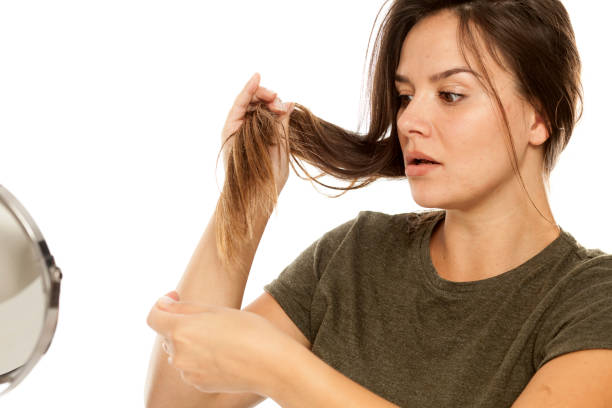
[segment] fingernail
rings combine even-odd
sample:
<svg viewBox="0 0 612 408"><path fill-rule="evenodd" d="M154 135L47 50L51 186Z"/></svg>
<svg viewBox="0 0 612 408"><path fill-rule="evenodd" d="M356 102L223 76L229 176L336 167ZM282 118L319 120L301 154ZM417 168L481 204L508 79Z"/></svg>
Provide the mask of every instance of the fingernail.
<svg viewBox="0 0 612 408"><path fill-rule="evenodd" d="M169 297L164 295L158 299L158 302L166 304L173 304L177 302L173 299Z"/></svg>
<svg viewBox="0 0 612 408"><path fill-rule="evenodd" d="M169 297L175 300L176 301L180 300L179 294L175 291L171 291L167 293L166 292L165 296Z"/></svg>
<svg viewBox="0 0 612 408"><path fill-rule="evenodd" d="M285 111L287 107L286 108L286 104L282 103L281 99L277 97L276 97L274 101L274 106L278 108L277 109Z"/></svg>

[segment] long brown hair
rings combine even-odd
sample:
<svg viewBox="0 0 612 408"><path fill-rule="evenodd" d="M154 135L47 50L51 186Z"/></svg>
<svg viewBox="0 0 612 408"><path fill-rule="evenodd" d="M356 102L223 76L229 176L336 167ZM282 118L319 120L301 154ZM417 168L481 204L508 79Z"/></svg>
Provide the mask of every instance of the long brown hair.
<svg viewBox="0 0 612 408"><path fill-rule="evenodd" d="M400 104L394 82L402 45L407 34L418 21L443 9L452 10L459 19L458 34L461 53L469 67L466 50L474 57L485 81L481 83L498 104L507 132L508 150L513 169L529 199L533 203L518 169L518 162L507 116L485 66L477 38L482 38L486 51L497 64L515 76L518 94L531 104L545 120L549 136L544 145L543 175L547 181L559 157L569 141L575 124L582 114L581 64L572 27L567 11L559 0L393 0L376 35L369 65L367 88L369 99L369 130L364 134L348 131L316 116L298 102L290 117L288 134L280 134L276 116L262 104L247 112L243 126L226 141L231 143L231 150L226 168L226 178L216 211L218 251L224 263L236 265L232 256L252 234L252 222L258 215L271 213L278 198L267 146L283 144L289 163L298 177L316 182L325 187L342 191L337 197L352 189L361 188L380 178L392 179L405 177L403 155L398 139L396 118ZM329 186L316 179L325 174L349 181L346 187ZM312 177L301 164L300 159L323 171L319 175ZM293 161L303 170L307 177L299 176ZM376 21L388 1L380 8Z"/></svg>

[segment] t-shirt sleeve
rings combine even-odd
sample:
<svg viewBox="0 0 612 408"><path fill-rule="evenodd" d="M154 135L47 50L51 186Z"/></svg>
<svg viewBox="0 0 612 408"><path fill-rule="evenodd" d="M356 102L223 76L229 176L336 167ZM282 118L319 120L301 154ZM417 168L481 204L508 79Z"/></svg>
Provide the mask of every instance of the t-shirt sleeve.
<svg viewBox="0 0 612 408"><path fill-rule="evenodd" d="M343 242L350 233L360 215L338 226L324 234L299 254L296 259L283 269L277 278L264 286L264 290L274 298L304 335L313 344L315 334L311 331L310 313L313 296L319 281L328 263Z"/></svg>
<svg viewBox="0 0 612 408"><path fill-rule="evenodd" d="M581 350L602 348L607 349L612 349L612 259L607 255L604 260L593 265L575 274L568 282L555 303L551 316L543 326L544 339L539 362L536 366L536 370L552 359L563 354Z"/></svg>

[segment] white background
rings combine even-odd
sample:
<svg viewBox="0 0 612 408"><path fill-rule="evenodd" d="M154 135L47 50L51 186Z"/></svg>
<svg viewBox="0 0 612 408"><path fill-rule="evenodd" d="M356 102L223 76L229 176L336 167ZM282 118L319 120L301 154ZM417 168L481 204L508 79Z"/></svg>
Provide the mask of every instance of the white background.
<svg viewBox="0 0 612 408"><path fill-rule="evenodd" d="M215 160L220 144L220 131L235 96L254 72L261 73L261 84L277 92L284 101L298 101L323 118L351 130L357 130L367 42L381 0L355 1L138 1L132 0L64 1L4 1L0 5L0 183L16 195L38 223L64 273L58 329L49 351L23 383L0 401L6 407L61 406L143 406L144 384L154 333L144 321L156 298L175 288L214 209L224 179L220 167L215 181ZM610 208L611 138L607 108L611 94L608 15L582 0L567 0L584 66L585 113L551 178L551 202L557 222L584 245L612 252ZM420 209L412 200L407 180L381 181L333 200L315 189L292 173L259 245L242 305L252 302L288 263L321 234L365 210L398 213ZM260 406L278 406L269 399Z"/></svg>

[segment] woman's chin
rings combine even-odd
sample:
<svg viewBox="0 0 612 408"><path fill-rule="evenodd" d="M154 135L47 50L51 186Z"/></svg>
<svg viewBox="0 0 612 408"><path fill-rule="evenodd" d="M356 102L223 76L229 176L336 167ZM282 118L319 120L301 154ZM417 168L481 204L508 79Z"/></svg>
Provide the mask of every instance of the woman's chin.
<svg viewBox="0 0 612 408"><path fill-rule="evenodd" d="M431 194L413 194L413 199L420 207L427 208L445 208L446 201L440 198L441 197L436 197Z"/></svg>
<svg viewBox="0 0 612 408"><path fill-rule="evenodd" d="M419 206L427 208L433 208L438 206L436 205L442 201L443 196L440 191L437 191L428 184L430 183L410 183L411 194L413 199Z"/></svg>

